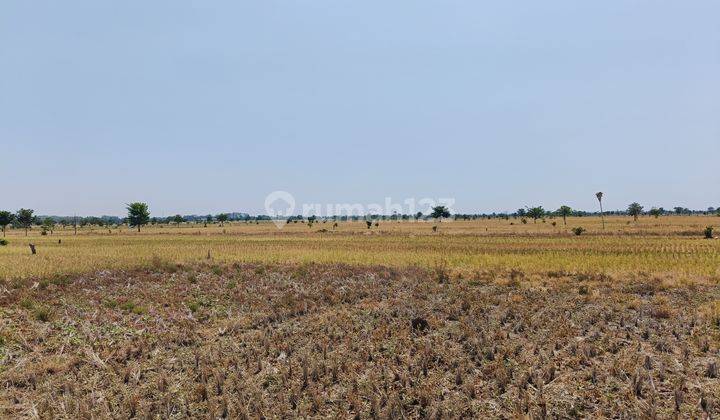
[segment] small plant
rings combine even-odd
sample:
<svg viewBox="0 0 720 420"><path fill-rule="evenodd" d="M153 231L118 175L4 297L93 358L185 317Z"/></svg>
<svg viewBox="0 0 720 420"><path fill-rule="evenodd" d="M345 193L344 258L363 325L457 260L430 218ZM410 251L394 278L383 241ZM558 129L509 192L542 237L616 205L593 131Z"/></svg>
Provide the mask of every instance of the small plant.
<svg viewBox="0 0 720 420"><path fill-rule="evenodd" d="M368 220L367 222L366 220L367 229L370 229L372 226L372 222Z"/></svg>
<svg viewBox="0 0 720 420"><path fill-rule="evenodd" d="M704 231L704 237L707 239L711 239L713 238L713 234L714 228L711 226L707 226Z"/></svg>
<svg viewBox="0 0 720 420"><path fill-rule="evenodd" d="M35 319L42 322L48 322L50 318L51 314L50 309L46 307L36 307L33 314Z"/></svg>
<svg viewBox="0 0 720 420"><path fill-rule="evenodd" d="M521 218L521 223L523 224L527 224L527 219L525 218Z"/></svg>
<svg viewBox="0 0 720 420"><path fill-rule="evenodd" d="M572 232L577 236L579 236L583 234L583 233L587 230L582 227L576 227L572 229Z"/></svg>
<svg viewBox="0 0 720 420"><path fill-rule="evenodd" d="M6 246L10 243L5 239L0 239L0 246Z"/></svg>
<svg viewBox="0 0 720 420"><path fill-rule="evenodd" d="M136 310L137 306L134 302L130 301L126 301L119 305L120 309L121 309L128 312L133 312Z"/></svg>
<svg viewBox="0 0 720 420"><path fill-rule="evenodd" d="M197 302L191 302L189 303L188 304L188 308L192 313L196 313L199 309L200 308L200 304Z"/></svg>
<svg viewBox="0 0 720 420"><path fill-rule="evenodd" d="M25 309L28 310L34 308L35 304L33 301L27 298L25 298L20 301L20 306Z"/></svg>
<svg viewBox="0 0 720 420"><path fill-rule="evenodd" d="M108 299L103 302L103 304L104 306L110 309L113 309L117 307L118 306L118 302L114 299Z"/></svg>

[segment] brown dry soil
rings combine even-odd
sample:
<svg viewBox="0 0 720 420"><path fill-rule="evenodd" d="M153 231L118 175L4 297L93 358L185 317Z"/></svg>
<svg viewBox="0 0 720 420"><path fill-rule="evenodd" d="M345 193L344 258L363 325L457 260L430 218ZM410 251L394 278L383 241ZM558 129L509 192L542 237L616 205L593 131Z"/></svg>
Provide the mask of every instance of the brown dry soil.
<svg viewBox="0 0 720 420"><path fill-rule="evenodd" d="M443 270L364 268L335 265L207 265L165 266L149 270L103 272L79 277L4 283L0 287L2 322L0 328L0 417L58 418L181 418L192 417L269 418L314 417L350 418L671 417L702 418L706 413L719 414L720 287L716 285L668 285L651 279L630 281L559 274L538 279L515 272L503 279L450 279Z"/></svg>

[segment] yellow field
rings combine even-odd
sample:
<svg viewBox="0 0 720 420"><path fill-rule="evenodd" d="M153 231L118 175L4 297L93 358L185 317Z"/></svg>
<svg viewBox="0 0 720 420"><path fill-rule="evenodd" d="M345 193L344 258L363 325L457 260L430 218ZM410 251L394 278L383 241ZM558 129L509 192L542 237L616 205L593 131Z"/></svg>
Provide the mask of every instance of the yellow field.
<svg viewBox="0 0 720 420"><path fill-rule="evenodd" d="M23 231L8 230L9 245L0 248L0 277L5 279L42 277L63 274L81 273L114 268L128 268L170 262L180 263L206 259L209 253L214 261L271 262L314 262L398 266L432 266L445 263L455 273L466 277L515 269L528 273L568 272L601 273L617 276L642 274L671 276L686 279L702 278L717 281L720 277L720 240L704 240L701 233L705 226L720 225L720 218L711 216L666 216L659 218L642 217L637 223L628 217L606 217L607 227L602 230L599 218L569 218L566 228L560 218L523 224L518 220L445 221L441 223L381 221L379 226L368 230L363 222L340 222L334 230L332 221L315 223L311 228L302 223L292 223L279 230L271 222L253 223L236 222L222 227L218 225L186 224L179 226L148 226L139 233L128 229L83 228L75 236L71 228L58 229L51 235L41 236L37 227L26 237ZM586 227L587 232L578 237L569 232L569 227ZM28 243L35 243L39 255L30 255ZM437 224L437 233L431 228Z"/></svg>

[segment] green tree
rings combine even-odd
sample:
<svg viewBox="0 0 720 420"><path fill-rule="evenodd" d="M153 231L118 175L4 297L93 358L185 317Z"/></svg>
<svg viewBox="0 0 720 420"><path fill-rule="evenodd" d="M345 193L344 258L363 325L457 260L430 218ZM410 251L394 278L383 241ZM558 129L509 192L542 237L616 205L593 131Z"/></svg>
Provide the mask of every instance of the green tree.
<svg viewBox="0 0 720 420"><path fill-rule="evenodd" d="M149 223L150 219L150 214L147 203L137 202L136 202L125 205L128 212L128 216L127 220L130 227L137 227L138 232L140 232L141 227Z"/></svg>
<svg viewBox="0 0 720 420"><path fill-rule="evenodd" d="M224 223L229 220L229 215L225 213L221 213L216 216L216 219L220 222L220 226L224 226Z"/></svg>
<svg viewBox="0 0 720 420"><path fill-rule="evenodd" d="M563 205L557 210L557 214L562 217L565 225L567 225L566 219L567 217L572 215L572 210L569 206L565 205Z"/></svg>
<svg viewBox="0 0 720 420"><path fill-rule="evenodd" d="M450 211L444 206L437 206L432 208L432 213L429 215L433 218L437 219L450 217Z"/></svg>
<svg viewBox="0 0 720 420"><path fill-rule="evenodd" d="M658 208L654 207L650 209L648 213L652 216L656 218L658 218L661 214L662 216L662 210Z"/></svg>
<svg viewBox="0 0 720 420"><path fill-rule="evenodd" d="M528 207L526 214L534 220L534 223L536 223L537 219L544 217L545 213L546 213L542 206L538 206L536 207L531 207L533 208Z"/></svg>
<svg viewBox="0 0 720 420"><path fill-rule="evenodd" d="M208 214L205 219L206 222L208 223L212 223L214 219L212 215Z"/></svg>
<svg viewBox="0 0 720 420"><path fill-rule="evenodd" d="M178 225L178 226L185 221L185 220L182 215L176 214L178 215L173 216L172 221Z"/></svg>
<svg viewBox="0 0 720 420"><path fill-rule="evenodd" d="M5 237L6 231L6 227L14 221L15 217L15 215L8 211L0 211L0 227L2 227L3 237Z"/></svg>
<svg viewBox="0 0 720 420"><path fill-rule="evenodd" d="M52 218L48 217L47 217L43 220L42 225L42 227L43 231L48 232L48 231L52 234L53 234L56 223Z"/></svg>
<svg viewBox="0 0 720 420"><path fill-rule="evenodd" d="M17 222L21 227L25 229L25 234L27 237L28 231L35 220L35 216L33 214L35 210L29 209L23 209L21 208L16 214L15 218Z"/></svg>
<svg viewBox="0 0 720 420"><path fill-rule="evenodd" d="M628 215L634 216L633 217L636 222L638 220L638 216L642 214L643 208L643 206L642 206L636 202L629 204L627 211Z"/></svg>

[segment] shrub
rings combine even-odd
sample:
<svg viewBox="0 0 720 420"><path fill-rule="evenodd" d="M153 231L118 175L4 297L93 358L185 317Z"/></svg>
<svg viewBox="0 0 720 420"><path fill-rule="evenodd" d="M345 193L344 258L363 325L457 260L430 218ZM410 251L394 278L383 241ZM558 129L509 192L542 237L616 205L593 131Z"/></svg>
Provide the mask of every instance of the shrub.
<svg viewBox="0 0 720 420"><path fill-rule="evenodd" d="M572 229L572 232L577 236L579 236L586 231L583 227L576 227Z"/></svg>
<svg viewBox="0 0 720 420"><path fill-rule="evenodd" d="M714 230L712 226L707 226L704 231L704 237L707 239L712 239L713 237L713 230Z"/></svg>
<svg viewBox="0 0 720 420"><path fill-rule="evenodd" d="M0 239L0 246L5 246L9 244L9 242L5 239Z"/></svg>

